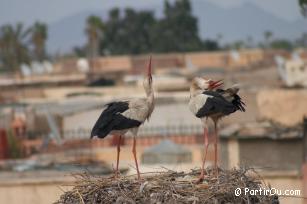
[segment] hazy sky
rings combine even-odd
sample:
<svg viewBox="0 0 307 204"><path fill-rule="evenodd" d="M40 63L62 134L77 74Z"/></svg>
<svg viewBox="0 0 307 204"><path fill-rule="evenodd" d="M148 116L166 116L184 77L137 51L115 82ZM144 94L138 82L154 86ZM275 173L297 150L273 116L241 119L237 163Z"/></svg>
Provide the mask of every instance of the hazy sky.
<svg viewBox="0 0 307 204"><path fill-rule="evenodd" d="M54 22L64 17L86 10L94 10L107 9L113 7L125 7L127 6L137 8L145 8L155 7L160 4L162 4L164 0L92 0L0 0L0 24L11 23L19 21L27 23L31 23L36 20L40 20L49 23ZM208 1L214 4L224 7L235 7L247 2L252 2L269 12L279 17L290 21L295 19L302 18L299 12L299 8L297 4L297 0L202 0L204 1Z"/></svg>

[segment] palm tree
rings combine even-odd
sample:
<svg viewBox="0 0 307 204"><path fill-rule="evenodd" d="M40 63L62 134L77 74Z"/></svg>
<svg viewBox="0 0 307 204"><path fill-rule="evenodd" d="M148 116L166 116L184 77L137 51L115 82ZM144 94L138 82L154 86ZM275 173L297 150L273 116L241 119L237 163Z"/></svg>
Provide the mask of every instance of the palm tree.
<svg viewBox="0 0 307 204"><path fill-rule="evenodd" d="M266 46L264 47L270 48L270 42L273 36L273 33L270 31L266 31L265 30L264 35Z"/></svg>
<svg viewBox="0 0 307 204"><path fill-rule="evenodd" d="M38 22L34 22L36 23L32 26L31 31L32 36L31 37L31 41L34 47L34 59L41 61L46 57L45 44L47 37L47 28L46 24Z"/></svg>
<svg viewBox="0 0 307 204"><path fill-rule="evenodd" d="M28 43L28 38L30 33L30 29L24 29L24 28L23 24L19 23L15 26L9 25L5 25L0 28L0 36L1 40L0 41L1 51L0 55L2 63L4 68L12 71L16 71L19 67L20 64L25 63L29 63L30 59L30 56L27 41Z"/></svg>
<svg viewBox="0 0 307 204"><path fill-rule="evenodd" d="M87 19L86 32L88 40L88 44L87 42L88 47L88 51L89 57L94 57L98 56L99 51L99 47L100 41L102 37L104 26L104 25L100 17L96 16L89 16Z"/></svg>

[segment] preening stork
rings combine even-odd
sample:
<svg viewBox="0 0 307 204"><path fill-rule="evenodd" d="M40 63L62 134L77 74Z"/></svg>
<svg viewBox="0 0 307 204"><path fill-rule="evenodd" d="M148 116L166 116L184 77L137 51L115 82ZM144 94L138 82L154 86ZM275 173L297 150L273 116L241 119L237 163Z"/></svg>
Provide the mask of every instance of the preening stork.
<svg viewBox="0 0 307 204"><path fill-rule="evenodd" d="M190 96L189 107L192 113L197 117L201 119L204 129L204 136L205 154L202 163L201 174L199 179L200 181L204 179L204 169L207 153L209 143L208 138L207 118L211 118L214 123L214 129L215 135L214 146L215 158L214 162L215 172L217 176L217 145L218 135L217 124L219 120L223 117L235 112L238 110L245 112L245 105L238 94L239 89L235 86L226 90L218 89L223 83L221 80L217 81L209 80L203 78L197 77L193 79L190 89Z"/></svg>
<svg viewBox="0 0 307 204"><path fill-rule="evenodd" d="M110 134L117 135L119 136L119 140L117 146L117 155L116 172L116 176L118 176L118 171L120 151L120 145L122 136L128 132L132 133L133 137L133 145L132 152L134 157L138 178L140 180L140 175L136 153L136 138L140 125L144 123L146 119L149 119L154 109L154 93L152 83L151 57L150 57L147 76L145 78L143 84L147 97L145 98L122 101L111 102L105 105L106 107L102 112L100 116L94 126L91 133L91 138L95 137L103 138Z"/></svg>

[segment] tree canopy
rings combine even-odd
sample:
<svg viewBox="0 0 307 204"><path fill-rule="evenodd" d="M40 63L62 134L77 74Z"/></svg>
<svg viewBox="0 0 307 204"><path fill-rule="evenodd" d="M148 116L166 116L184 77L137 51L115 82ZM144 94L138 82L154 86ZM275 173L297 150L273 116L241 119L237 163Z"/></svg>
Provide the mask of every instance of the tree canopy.
<svg viewBox="0 0 307 204"><path fill-rule="evenodd" d="M4 69L10 71L16 71L22 63L28 64L32 59L39 61L46 59L45 43L47 39L47 26L44 24L39 22L35 22L33 26L25 27L22 23L18 23L14 25L7 24L0 27L0 69Z"/></svg>
<svg viewBox="0 0 307 204"><path fill-rule="evenodd" d="M123 10L117 8L113 9L109 12L108 19L104 21L95 16L95 21L104 26L100 27L96 25L94 29L96 33L100 28L101 37L93 39L93 32L88 32L91 27L88 20L87 23L86 31L88 38L88 44L94 46L95 42L99 41L99 46L97 49L101 55L137 54L153 52L159 53L170 52L182 52L204 50L215 50L220 48L217 42L213 40L202 41L199 36L197 18L192 15L192 8L189 0L177 0L172 4L166 0L164 3L164 10L163 17L158 19L154 16L153 12L144 10L140 11L137 11L131 8L127 8ZM76 48L75 50L77 54L83 54L82 49Z"/></svg>
<svg viewBox="0 0 307 204"><path fill-rule="evenodd" d="M306 16L307 16L307 0L299 0L299 4L301 8L302 12L303 15Z"/></svg>
<svg viewBox="0 0 307 204"><path fill-rule="evenodd" d="M94 57L98 55L99 51L99 43L102 38L102 35L105 27L104 24L100 18L101 17L95 16L89 16L87 19L86 26L86 30L85 30L88 40L87 44L88 52L90 57Z"/></svg>
<svg viewBox="0 0 307 204"><path fill-rule="evenodd" d="M38 22L35 22L31 29L31 41L33 45L34 48L33 53L33 58L37 60L38 61L43 61L46 57L46 45L45 45L47 37L47 28L46 24Z"/></svg>
<svg viewBox="0 0 307 204"><path fill-rule="evenodd" d="M197 19L192 14L191 6L189 0L181 0L176 2L172 5L167 1L165 1L164 10L164 18L160 19L154 28L154 32L152 34L153 38L153 42L155 46L153 50L157 52L170 52L175 51L180 52L201 50L202 46L202 42L198 34L198 28Z"/></svg>
<svg viewBox="0 0 307 204"><path fill-rule="evenodd" d="M104 37L100 45L101 50L103 54L137 54L149 52L152 50L152 44L151 37L153 26L155 25L156 21L153 15L150 11L135 11L132 9L128 8L124 10L124 13L122 17L119 9L114 9L110 11L109 15L109 19L105 22L106 28L104 32Z"/></svg>
<svg viewBox="0 0 307 204"><path fill-rule="evenodd" d="M30 33L30 29L25 29L23 25L19 23L15 26L9 25L5 25L0 28L0 37L1 35L0 42L0 65L12 71L17 69L21 63L27 63L30 61L30 57L29 50L27 45L27 41Z"/></svg>

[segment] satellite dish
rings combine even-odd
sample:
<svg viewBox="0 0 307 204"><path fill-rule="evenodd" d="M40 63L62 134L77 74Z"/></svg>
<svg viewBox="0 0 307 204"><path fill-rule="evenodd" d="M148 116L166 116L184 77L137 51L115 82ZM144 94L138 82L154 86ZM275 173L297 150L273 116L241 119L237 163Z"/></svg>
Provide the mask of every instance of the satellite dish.
<svg viewBox="0 0 307 204"><path fill-rule="evenodd" d="M26 77L31 76L32 72L31 73L31 68L27 65L26 64L22 64L20 67L22 75Z"/></svg>
<svg viewBox="0 0 307 204"><path fill-rule="evenodd" d="M35 61L31 63L32 71L34 74L38 74L39 75L44 73L44 68L42 64L36 61Z"/></svg>
<svg viewBox="0 0 307 204"><path fill-rule="evenodd" d="M89 70L89 65L88 60L84 58L79 58L81 59L78 59L77 63L77 67L79 71L83 73L87 73Z"/></svg>
<svg viewBox="0 0 307 204"><path fill-rule="evenodd" d="M239 61L240 59L240 55L238 51L236 50L231 50L230 53L231 58L235 61Z"/></svg>
<svg viewBox="0 0 307 204"><path fill-rule="evenodd" d="M45 61L41 64L43 64L44 69L47 74L48 72L48 74L53 72L53 66L49 61Z"/></svg>

